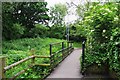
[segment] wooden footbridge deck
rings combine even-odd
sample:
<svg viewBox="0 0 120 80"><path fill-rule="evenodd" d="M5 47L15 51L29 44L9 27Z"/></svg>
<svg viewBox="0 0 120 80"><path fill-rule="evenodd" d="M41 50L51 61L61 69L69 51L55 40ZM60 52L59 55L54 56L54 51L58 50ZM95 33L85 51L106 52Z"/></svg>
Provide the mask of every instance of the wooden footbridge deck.
<svg viewBox="0 0 120 80"><path fill-rule="evenodd" d="M79 49L75 49L64 61L59 64L57 68L55 68L55 70L46 78L82 78L83 77L81 73L80 75L80 61L81 51L83 50Z"/></svg>

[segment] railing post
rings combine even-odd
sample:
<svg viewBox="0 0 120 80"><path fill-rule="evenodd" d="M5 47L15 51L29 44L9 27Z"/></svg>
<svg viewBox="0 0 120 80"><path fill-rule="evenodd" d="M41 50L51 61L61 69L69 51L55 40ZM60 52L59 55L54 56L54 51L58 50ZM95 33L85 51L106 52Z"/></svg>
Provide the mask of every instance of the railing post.
<svg viewBox="0 0 120 80"><path fill-rule="evenodd" d="M73 49L73 42L71 44Z"/></svg>
<svg viewBox="0 0 120 80"><path fill-rule="evenodd" d="M52 57L53 57L52 52L52 44L50 44L50 63L52 69L53 67L53 65L52 60L53 62Z"/></svg>
<svg viewBox="0 0 120 80"><path fill-rule="evenodd" d="M70 51L71 53L74 48L73 47L73 42L69 43L71 44L71 48Z"/></svg>
<svg viewBox="0 0 120 80"><path fill-rule="evenodd" d="M67 42L67 46L69 49L69 42Z"/></svg>
<svg viewBox="0 0 120 80"><path fill-rule="evenodd" d="M6 61L5 60L6 57L1 56L0 59L0 80L4 78L5 78L4 68L5 66Z"/></svg>
<svg viewBox="0 0 120 80"><path fill-rule="evenodd" d="M33 49L30 50L32 57L33 55L34 56L35 52L35 50ZM33 56L32 61L31 63L34 65L35 63L35 57L34 57Z"/></svg>
<svg viewBox="0 0 120 80"><path fill-rule="evenodd" d="M64 59L64 42L62 42L62 59Z"/></svg>
<svg viewBox="0 0 120 80"><path fill-rule="evenodd" d="M85 41L83 41L82 44L82 71L84 67L84 62L85 50Z"/></svg>

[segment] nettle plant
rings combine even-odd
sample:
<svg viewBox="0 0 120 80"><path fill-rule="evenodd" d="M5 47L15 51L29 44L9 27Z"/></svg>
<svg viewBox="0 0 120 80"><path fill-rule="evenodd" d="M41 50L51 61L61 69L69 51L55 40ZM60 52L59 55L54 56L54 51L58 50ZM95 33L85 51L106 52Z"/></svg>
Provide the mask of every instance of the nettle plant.
<svg viewBox="0 0 120 80"><path fill-rule="evenodd" d="M98 65L102 65L100 64L105 63L109 61L110 68L118 69L118 66L120 66L117 62L119 59L118 59L120 55L117 53L120 53L119 44L120 46L120 37L119 39L120 33L120 26L118 24L119 20L118 13L119 12L118 5L120 4L116 3L111 3L99 4L95 4L93 3L92 7L91 5L88 11L86 13L85 11L84 25L86 25L88 30L87 36L86 51L86 56L85 54L86 59L84 60L86 60L86 64L89 63L89 64L93 63L97 63ZM112 57L110 56L113 55Z"/></svg>

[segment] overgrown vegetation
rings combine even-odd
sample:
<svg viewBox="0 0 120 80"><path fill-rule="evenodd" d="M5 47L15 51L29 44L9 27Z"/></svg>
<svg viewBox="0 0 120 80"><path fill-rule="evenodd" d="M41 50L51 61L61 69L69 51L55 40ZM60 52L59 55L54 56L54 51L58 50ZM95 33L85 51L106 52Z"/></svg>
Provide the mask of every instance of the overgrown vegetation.
<svg viewBox="0 0 120 80"><path fill-rule="evenodd" d="M35 54L39 55L43 55L45 56L49 55L49 44L52 42L57 42L66 41L61 39L66 39L66 27L64 19L67 13L67 9L66 5L62 4L57 4L54 6L49 9L51 10L46 9L47 3L45 2L35 2L31 3L27 2L21 2L15 3L17 2L10 3L6 2L5 4L3 1L2 13L3 13L2 17L3 21L2 20L3 28L3 48L2 50L4 55L8 57L7 61L7 65L9 65L31 55L30 51L33 47L36 50ZM70 30L70 40L75 41L77 41L74 43L75 47L81 47L80 43L76 43L87 39L86 43L85 56L84 70L86 70L88 64L89 65L96 64L99 66L103 66L101 65L107 64L109 69L115 71L118 75L120 78L120 25L120 14L119 16L120 10L120 3L102 3L104 4L96 3L88 3L84 5L78 5L76 10L78 15L79 15L80 21L79 19L73 24L69 24ZM46 72L47 68L39 67L37 67L37 66L32 69L28 70L28 72L18 77L25 78L38 78L38 73L40 71ZM29 65L21 64L18 70L18 67L15 72L14 70L7 71L6 76L9 77L24 68L28 66ZM44 62L46 63L50 60L46 60L42 59L37 61L41 62L40 63ZM60 45L57 49L55 46L54 50L56 50L61 47ZM50 16L46 13L50 10ZM50 21L52 25L48 25L48 21ZM36 71L34 74L32 70ZM58 39L53 39L53 38L57 38ZM62 40L57 40L60 39ZM29 60L28 63L30 62Z"/></svg>
<svg viewBox="0 0 120 80"><path fill-rule="evenodd" d="M3 2L2 5L2 15L3 13L2 17L3 21L2 19L3 29L3 39L7 40L16 39L28 37L32 37L31 35L31 31L35 28L35 24L38 23L44 24L47 25L46 23L48 22L45 22L49 20L49 17L47 13L48 11L47 7L46 9L47 2L36 2L30 3L32 2Z"/></svg>
<svg viewBox="0 0 120 80"><path fill-rule="evenodd" d="M101 4L97 3L93 3L89 8L88 11L85 12L84 16L85 16L83 21L82 21L84 26L86 26L85 29L86 27L85 31L87 31L87 40L86 45L85 62L85 66L95 63L99 65L97 66L100 66L104 64L108 64L109 68L109 70L112 70L116 72L119 76L120 78L120 66L119 62L120 58L119 52L120 53L120 35L120 28L119 24L120 20L119 9L120 4L118 3L107 3Z"/></svg>
<svg viewBox="0 0 120 80"><path fill-rule="evenodd" d="M2 50L3 54L1 54L7 57L7 61L6 66L14 63L20 60L32 55L33 53L30 52L31 49L34 49L35 51L35 55L48 56L50 55L50 51L49 53L50 49L49 51L50 47L49 44L52 43L66 41L64 40L57 39L51 38L26 38L22 39L14 40L7 41L3 41L3 48ZM46 69L44 66L43 68L35 66L36 67L32 67L35 69L30 69L24 74L18 77L19 78L39 78L43 76L39 76L41 75L39 74L43 72L36 72L37 70L40 71L42 70L40 69L44 69L41 71L44 71L46 74L47 70L47 66ZM28 61L12 69L7 71L6 73L6 77L9 78L16 74L18 72L22 70L23 69L27 68L28 65L26 65L31 63L31 60ZM41 63L48 63L50 62L49 59L38 59L37 62L38 64L38 62ZM53 49L53 51L57 51L59 48L59 50L63 47L59 45L56 48L56 45ZM31 71L34 70L36 71Z"/></svg>

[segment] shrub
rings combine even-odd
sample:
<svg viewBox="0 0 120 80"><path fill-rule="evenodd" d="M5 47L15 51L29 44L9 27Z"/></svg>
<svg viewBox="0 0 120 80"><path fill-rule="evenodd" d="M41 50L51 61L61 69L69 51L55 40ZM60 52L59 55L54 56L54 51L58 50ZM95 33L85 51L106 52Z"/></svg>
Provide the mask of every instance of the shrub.
<svg viewBox="0 0 120 80"><path fill-rule="evenodd" d="M3 26L3 39L7 39L8 40L13 39L17 39L23 36L24 32L25 31L24 26L20 25L22 24L16 23L12 25L7 26L9 25L7 25ZM5 31L5 29L6 29L6 30Z"/></svg>
<svg viewBox="0 0 120 80"><path fill-rule="evenodd" d="M48 32L49 28L42 24L36 24L34 29L33 27L29 32L28 36L31 37L47 37L48 36Z"/></svg>
<svg viewBox="0 0 120 80"><path fill-rule="evenodd" d="M52 38L56 38L61 39L65 38L65 27L57 26L52 26L51 28L48 36Z"/></svg>
<svg viewBox="0 0 120 80"><path fill-rule="evenodd" d="M93 63L97 63L99 65L103 64L101 63L106 63L110 65L109 69L111 69L115 71L119 71L120 69L119 58L120 60L119 56L120 48L119 50L120 41L120 37L119 39L120 33L119 34L120 30L120 27L118 25L119 20L118 11L118 3L105 3L104 5L98 4L95 5L90 8L88 12L85 13L85 16L84 25L87 25L88 32L87 35L86 52L85 57L85 65L91 64ZM120 72L119 73L120 75Z"/></svg>

